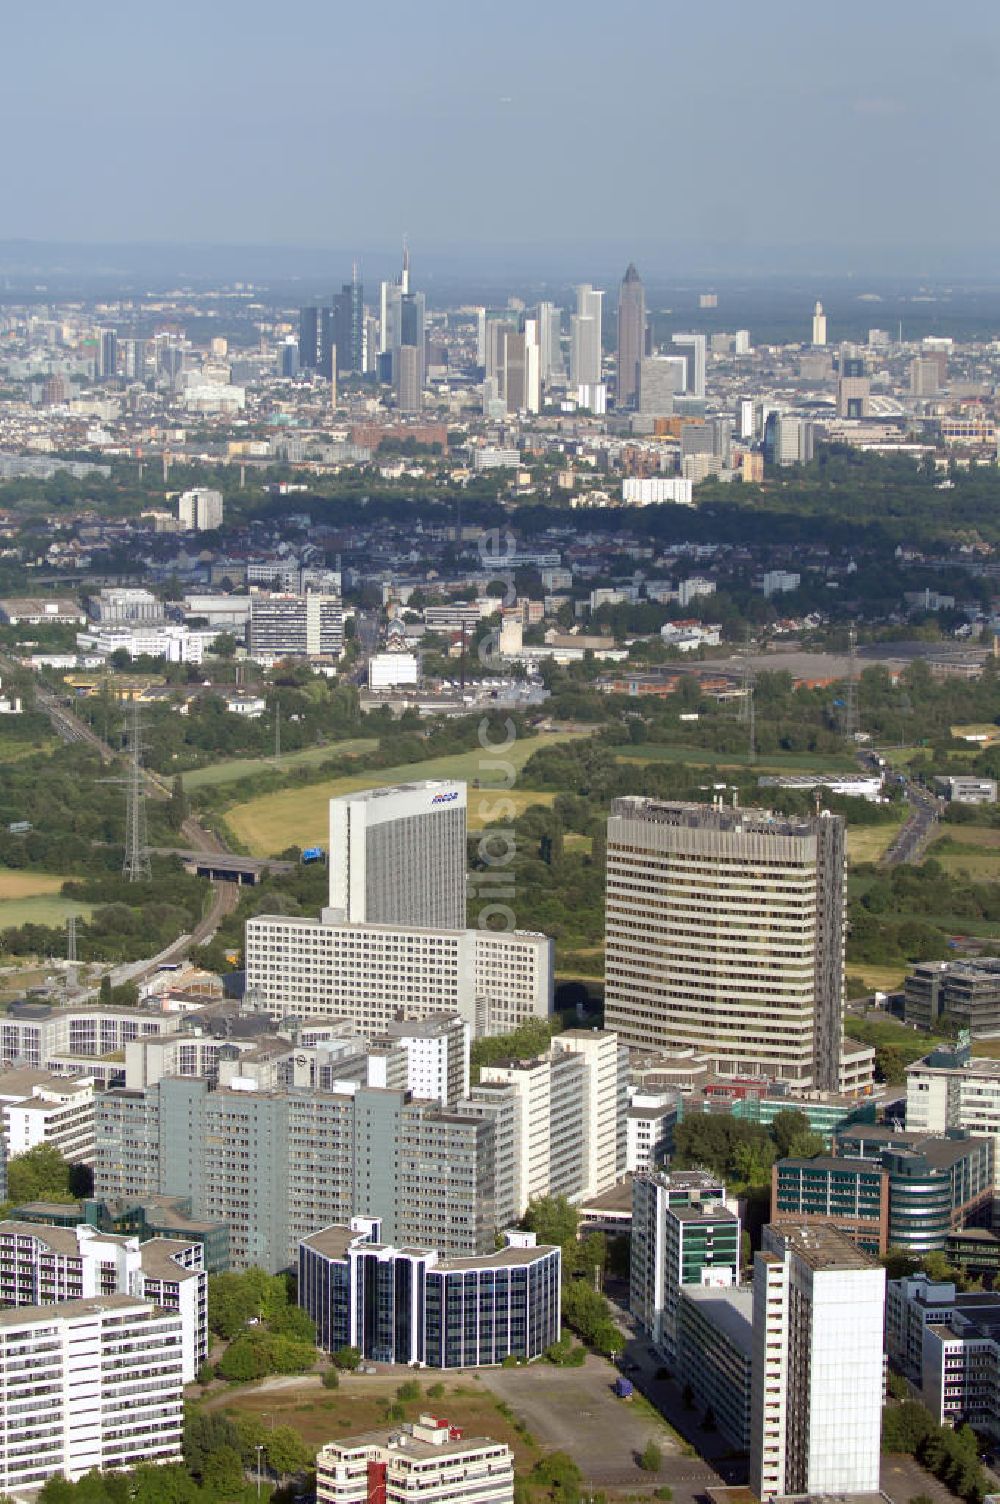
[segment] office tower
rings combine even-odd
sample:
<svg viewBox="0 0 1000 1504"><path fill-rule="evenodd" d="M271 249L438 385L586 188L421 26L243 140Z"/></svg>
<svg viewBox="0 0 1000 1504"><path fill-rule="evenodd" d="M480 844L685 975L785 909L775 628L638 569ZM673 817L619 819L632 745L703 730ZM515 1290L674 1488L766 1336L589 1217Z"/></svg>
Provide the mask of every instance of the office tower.
<svg viewBox="0 0 1000 1504"><path fill-rule="evenodd" d="M674 1365L678 1354L678 1313L683 1285L729 1287L739 1284L740 1220L725 1204L726 1186L704 1170L638 1175L632 1183L632 1228L630 1253L629 1306L656 1349Z"/></svg>
<svg viewBox="0 0 1000 1504"><path fill-rule="evenodd" d="M559 1338L561 1250L553 1246L537 1246L534 1233L506 1233L504 1248L460 1261L442 1259L435 1248L398 1248L382 1241L380 1225L359 1217L351 1227L329 1227L301 1241L299 1248L297 1302L316 1322L318 1347L332 1352L345 1345L357 1347L364 1358L374 1361L444 1368L496 1365L511 1355L525 1362L538 1357Z"/></svg>
<svg viewBox="0 0 1000 1504"><path fill-rule="evenodd" d="M430 781L363 791L329 800L329 918L346 923L419 926L460 931L466 926L466 785L451 781Z"/></svg>
<svg viewBox="0 0 1000 1504"><path fill-rule="evenodd" d="M594 290L588 283L577 287L577 309L571 320L571 384L575 386L600 384L602 369L602 306L603 292Z"/></svg>
<svg viewBox="0 0 1000 1504"><path fill-rule="evenodd" d="M827 321L821 301L817 300L815 304L812 325L812 346L817 347L824 347L827 343Z"/></svg>
<svg viewBox="0 0 1000 1504"><path fill-rule="evenodd" d="M562 380L565 375L561 338L561 310L552 302L540 302L537 311L540 370L540 379L543 386Z"/></svg>
<svg viewBox="0 0 1000 1504"><path fill-rule="evenodd" d="M95 1195L112 1199L123 1196L140 1162L147 1180L138 1196L176 1195L190 1202L192 1216L229 1224L231 1265L235 1271L258 1265L272 1273L296 1263L299 1241L324 1226L348 1224L355 1216L380 1217L387 1240L406 1246L434 1247L447 1257L471 1256L494 1249L496 1228L493 1124L483 1119L443 1110L398 1088L345 1083L342 1091L255 1084L246 1076L214 1089L205 1078L167 1077L140 1091L117 1089L102 1093L98 1106Z"/></svg>
<svg viewBox="0 0 1000 1504"><path fill-rule="evenodd" d="M113 381L117 378L118 347L118 338L115 330L103 330L99 332L95 362L95 376L96 380Z"/></svg>
<svg viewBox="0 0 1000 1504"><path fill-rule="evenodd" d="M368 1499L373 1504L476 1504L514 1504L513 1454L508 1446L483 1437L463 1437L462 1430L436 1418L422 1414L419 1419L387 1430L332 1442L321 1448L316 1459L316 1504L359 1504Z"/></svg>
<svg viewBox="0 0 1000 1504"><path fill-rule="evenodd" d="M336 324L335 311L332 306L324 306L319 311L319 323L317 369L319 374L333 380L336 375Z"/></svg>
<svg viewBox="0 0 1000 1504"><path fill-rule="evenodd" d="M470 1026L457 1014L395 1020L388 1027L382 1042L402 1049L406 1058L406 1087L416 1097L425 1101L436 1101L444 1108L451 1108L469 1092Z"/></svg>
<svg viewBox="0 0 1000 1504"><path fill-rule="evenodd" d="M687 394L702 399L706 396L706 335L698 333L677 333L672 336L672 343L680 348L689 348L691 353L687 358L687 376L685 388Z"/></svg>
<svg viewBox="0 0 1000 1504"><path fill-rule="evenodd" d="M393 380L397 405L401 413L419 413L422 409L423 394L420 373L420 351L416 346L404 344L397 347L392 357L393 367Z"/></svg>
<svg viewBox="0 0 1000 1504"><path fill-rule="evenodd" d="M880 1484L880 1437L883 1390L883 1333L885 1302L885 1271L841 1234L829 1228L765 1227L763 1246L754 1263L753 1348L751 1416L750 1486L760 1500L789 1495L877 1495Z"/></svg>
<svg viewBox="0 0 1000 1504"><path fill-rule="evenodd" d="M337 353L337 371L362 373L364 369L365 316L362 284L358 276L358 270L356 262L353 268L351 282L343 284L341 292L333 298L333 338Z"/></svg>
<svg viewBox="0 0 1000 1504"><path fill-rule="evenodd" d="M278 347L276 359L277 375L283 379L293 379L299 374L299 351L297 343L293 336L288 336Z"/></svg>
<svg viewBox="0 0 1000 1504"><path fill-rule="evenodd" d="M541 407L540 352L537 340L537 324L535 320L526 320L523 332L517 332L509 328L505 331L503 345L503 378L502 387L507 412L513 414L519 412L538 413Z"/></svg>
<svg viewBox="0 0 1000 1504"><path fill-rule="evenodd" d="M476 365L481 369L485 369L486 357L486 335L488 320L486 307L477 308L476 343Z"/></svg>
<svg viewBox="0 0 1000 1504"><path fill-rule="evenodd" d="M936 358L927 358L917 357L911 363L909 369L909 386L911 394L916 397L928 397L936 395L940 389L941 382L940 363Z"/></svg>
<svg viewBox="0 0 1000 1504"><path fill-rule="evenodd" d="M211 531L220 528L223 522L224 506L222 493L211 488L197 487L183 492L178 499L178 518L181 529L185 531Z"/></svg>
<svg viewBox="0 0 1000 1504"><path fill-rule="evenodd" d="M767 415L763 432L763 458L769 464L786 465L810 463L814 457L815 427L812 421L791 413L772 410Z"/></svg>
<svg viewBox="0 0 1000 1504"><path fill-rule="evenodd" d="M303 370L315 370L319 362L319 309L314 305L300 309L299 338L299 349L300 365Z"/></svg>
<svg viewBox="0 0 1000 1504"><path fill-rule="evenodd" d="M645 350L646 309L644 287L634 264L630 263L620 286L618 310L617 402L619 407L635 406L638 398L640 366Z"/></svg>
<svg viewBox="0 0 1000 1504"><path fill-rule="evenodd" d="M109 1294L128 1294L148 1300L181 1316L183 1383L192 1383L208 1354L207 1283L203 1246L173 1237L150 1238L141 1244L138 1237L102 1233L90 1225L47 1227L24 1221L7 1220L0 1222L0 1306L50 1305L55 1302L87 1300Z"/></svg>
<svg viewBox="0 0 1000 1504"><path fill-rule="evenodd" d="M643 358L640 362L639 375L639 406L641 414L653 417L672 415L675 395L683 392L686 375L686 360L682 357L657 355Z"/></svg>
<svg viewBox="0 0 1000 1504"><path fill-rule="evenodd" d="M756 425L755 404L753 397L741 397L738 401L738 410L737 433L739 438L745 440L754 438Z"/></svg>
<svg viewBox="0 0 1000 1504"><path fill-rule="evenodd" d="M33 1492L51 1476L74 1480L95 1469L104 1471L180 1461L183 1418L181 1317L127 1293L0 1311L0 1386L5 1400L0 1408L0 1490L11 1495Z"/></svg>
<svg viewBox="0 0 1000 1504"><path fill-rule="evenodd" d="M864 352L855 346L843 345L840 351L837 396L837 414L841 418L860 419L870 416L870 381L866 373Z"/></svg>
<svg viewBox="0 0 1000 1504"><path fill-rule="evenodd" d="M126 339L122 343L124 357L123 368L125 378L131 381L140 382L144 380L145 372L145 364L146 342L140 339Z"/></svg>
<svg viewBox="0 0 1000 1504"><path fill-rule="evenodd" d="M839 1089L844 975L845 839L840 816L784 818L761 809L659 802L632 797L615 800L608 823L606 913L606 1025L632 1047L693 1047L709 1057L716 1072L773 1076L801 1087Z"/></svg>

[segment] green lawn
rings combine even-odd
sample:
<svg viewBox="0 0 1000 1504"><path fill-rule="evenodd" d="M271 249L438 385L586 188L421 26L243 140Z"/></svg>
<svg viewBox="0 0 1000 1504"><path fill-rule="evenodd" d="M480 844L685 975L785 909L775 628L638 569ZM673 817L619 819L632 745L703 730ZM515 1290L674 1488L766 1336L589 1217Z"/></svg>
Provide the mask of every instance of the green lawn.
<svg viewBox="0 0 1000 1504"><path fill-rule="evenodd" d="M562 732L518 739L510 747L492 754L476 749L399 766L362 772L297 788L282 789L234 806L225 812L225 824L246 851L253 855L273 855L293 845L301 847L328 843L328 800L346 793L410 781L447 778L465 780L469 785L469 828L476 829L493 819L507 817L500 808L506 763L518 774L536 750L573 739L590 733ZM515 781L514 804L551 801L553 794L539 794L532 800L524 800L525 791ZM478 779L482 788L473 787Z"/></svg>
<svg viewBox="0 0 1000 1504"><path fill-rule="evenodd" d="M39 895L34 897L0 900L0 929L20 927L25 924L37 924L57 927L63 925L71 913L86 919L91 915L93 905L76 900L70 900L57 895Z"/></svg>
<svg viewBox="0 0 1000 1504"><path fill-rule="evenodd" d="M334 757L360 755L377 750L378 743L376 738L354 738L308 748L274 757L238 758L224 760L184 773L182 779L185 790L189 791L203 787L224 785L266 771L285 773L304 766L320 764Z"/></svg>
<svg viewBox="0 0 1000 1504"><path fill-rule="evenodd" d="M721 768L743 768L752 767L762 773L777 772L857 772L857 764L846 754L776 753L763 754L751 763L747 754L718 751L699 746L641 743L613 747L609 750L619 761L647 763L656 762L686 763L695 766L715 766Z"/></svg>

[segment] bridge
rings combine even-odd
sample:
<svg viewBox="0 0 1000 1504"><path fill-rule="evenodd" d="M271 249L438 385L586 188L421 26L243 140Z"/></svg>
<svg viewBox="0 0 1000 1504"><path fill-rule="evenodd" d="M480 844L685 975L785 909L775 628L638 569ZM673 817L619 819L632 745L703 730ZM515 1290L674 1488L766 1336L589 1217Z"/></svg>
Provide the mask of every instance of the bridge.
<svg viewBox="0 0 1000 1504"><path fill-rule="evenodd" d="M181 859L186 871L214 882L228 882L240 885L255 885L265 877L287 874L295 870L298 864L292 861L244 856L221 851L191 850L176 848L151 848L156 854L177 856Z"/></svg>

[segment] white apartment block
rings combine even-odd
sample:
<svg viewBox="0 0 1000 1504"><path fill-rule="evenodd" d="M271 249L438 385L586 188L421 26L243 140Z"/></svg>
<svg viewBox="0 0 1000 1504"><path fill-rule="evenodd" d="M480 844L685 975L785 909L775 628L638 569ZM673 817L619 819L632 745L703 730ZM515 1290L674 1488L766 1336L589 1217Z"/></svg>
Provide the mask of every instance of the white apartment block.
<svg viewBox="0 0 1000 1504"><path fill-rule="evenodd" d="M182 1382L193 1382L208 1353L207 1276L203 1266L203 1245L160 1236L141 1243L136 1237L102 1234L89 1225L65 1228L8 1220L0 1222L0 1307L40 1306L123 1293L148 1300L181 1317Z"/></svg>
<svg viewBox="0 0 1000 1504"><path fill-rule="evenodd" d="M944 1046L909 1066L906 1073L906 1119L908 1128L942 1135L953 1129L966 1129L971 1136L991 1138L996 1152L1000 1152L1000 1060L972 1057L968 1048L949 1049Z"/></svg>
<svg viewBox="0 0 1000 1504"><path fill-rule="evenodd" d="M554 995L553 941L547 936L530 932L440 929L390 925L332 923L304 918L266 915L247 920L245 951L247 987L263 1004L306 1018L316 1016L350 1018L364 1033L381 1036L398 1017L421 1017L431 1013L459 1013L476 1036L509 1032L528 1019L551 1015Z"/></svg>
<svg viewBox="0 0 1000 1504"><path fill-rule="evenodd" d="M534 1198L564 1193L570 1200L581 1200L613 1187L624 1173L627 1054L613 1034L597 1031L572 1030L556 1036L547 1052L531 1060L515 1060L482 1067L480 1085L472 1093L472 1102L482 1104L477 1115L486 1116L485 1104L506 1102L513 1117L513 1169L514 1217L520 1217ZM497 1121L498 1176L504 1174L500 1151L506 1137ZM498 1189L498 1202L506 1207L505 1190ZM507 1088L509 1095L498 1097L495 1088Z"/></svg>
<svg viewBox="0 0 1000 1504"><path fill-rule="evenodd" d="M878 1494L879 1488L886 1271L855 1247L845 1235L825 1226L766 1227L763 1248L755 1258L754 1279L750 1486L761 1501L788 1495L839 1495Z"/></svg>
<svg viewBox="0 0 1000 1504"><path fill-rule="evenodd" d="M329 800L329 917L342 922L393 925L416 925L439 929L463 930L466 924L466 824L467 790L464 782L433 780L404 785L372 789Z"/></svg>
<svg viewBox="0 0 1000 1504"><path fill-rule="evenodd" d="M211 531L222 527L224 507L222 492L209 488L198 487L182 492L178 499L178 520L181 529L185 531Z"/></svg>
<svg viewBox="0 0 1000 1504"><path fill-rule="evenodd" d="M183 1417L181 1316L130 1295L115 1295L0 1311L0 1388L4 1402L0 1409L0 1489L7 1495L38 1487L53 1475L75 1480L94 1469L101 1471L180 1461Z"/></svg>
<svg viewBox="0 0 1000 1504"><path fill-rule="evenodd" d="M513 1455L508 1445L480 1437L465 1438L461 1430L440 1419L422 1414L417 1422L403 1424L397 1430L373 1432L332 1442L320 1449L317 1458L317 1504L369 1504L378 1497L386 1504L512 1504L514 1493Z"/></svg>
<svg viewBox="0 0 1000 1504"><path fill-rule="evenodd" d="M786 819L764 810L713 805L666 803L632 797L614 800L608 824L606 908L606 1022L630 1048L674 1050L689 1047L709 1057L715 1072L774 1076L802 1088L839 1089L844 977L844 913L846 874L843 820L835 816Z"/></svg>
<svg viewBox="0 0 1000 1504"><path fill-rule="evenodd" d="M452 1107L469 1092L471 1031L469 1023L456 1014L397 1021L389 1025L384 1044L402 1048L407 1059L406 1088L416 1098L439 1101L442 1107Z"/></svg>
<svg viewBox="0 0 1000 1504"><path fill-rule="evenodd" d="M54 1148L70 1163L93 1163L95 1125L94 1081L92 1077L63 1078L41 1071L15 1069L0 1073L0 1115L9 1159L45 1143Z"/></svg>

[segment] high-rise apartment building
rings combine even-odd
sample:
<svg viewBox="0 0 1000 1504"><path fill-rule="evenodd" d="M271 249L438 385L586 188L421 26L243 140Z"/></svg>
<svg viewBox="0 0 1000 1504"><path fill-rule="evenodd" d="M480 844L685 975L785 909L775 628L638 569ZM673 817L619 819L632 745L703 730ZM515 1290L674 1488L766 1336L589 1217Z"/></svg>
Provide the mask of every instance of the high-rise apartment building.
<svg viewBox="0 0 1000 1504"><path fill-rule="evenodd" d="M316 1504L452 1504L514 1504L513 1455L508 1445L479 1437L464 1437L460 1429L432 1416L422 1415L417 1421L383 1431L334 1441L319 1450L317 1462Z"/></svg>
<svg viewBox="0 0 1000 1504"><path fill-rule="evenodd" d="M630 1047L695 1048L721 1073L770 1075L802 1087L838 1090L844 982L845 839L843 819L826 814L808 818L785 818L760 809L659 802L632 797L615 800L608 823L606 914L606 1024Z"/></svg>
<svg viewBox="0 0 1000 1504"><path fill-rule="evenodd" d="M46 1227L22 1221L0 1220L0 1307L39 1306L118 1294L136 1295L181 1316L182 1382L193 1382L208 1353L207 1284L203 1244L162 1236L140 1243L138 1237L103 1233L89 1225Z"/></svg>
<svg viewBox="0 0 1000 1504"><path fill-rule="evenodd" d="M751 1419L750 1486L761 1501L788 1495L877 1495L880 1484L880 1435L883 1389L883 1337L886 1271L838 1232L828 1228L785 1226L765 1228L763 1248L755 1258Z"/></svg>
<svg viewBox="0 0 1000 1504"><path fill-rule="evenodd" d="M221 492L210 488L196 487L182 493L178 499L178 516L180 528L185 531L209 531L221 528L223 521L223 497Z"/></svg>
<svg viewBox="0 0 1000 1504"><path fill-rule="evenodd" d="M102 1471L180 1461L183 1418L183 1384L180 1316L127 1293L0 1311L0 1488L6 1496L34 1490L52 1476L76 1480L94 1469Z"/></svg>
<svg viewBox="0 0 1000 1504"><path fill-rule="evenodd" d="M630 263L620 286L618 308L617 398L619 407L635 406L638 400L641 363L645 353L646 312L644 287L634 264Z"/></svg>
<svg viewBox="0 0 1000 1504"><path fill-rule="evenodd" d="M725 1205L725 1186L703 1170L637 1175L632 1186L632 1224L629 1291L630 1309L659 1352L674 1366L678 1356L678 1321L683 1286L728 1288L739 1284L740 1246L740 1219Z"/></svg>
<svg viewBox="0 0 1000 1504"><path fill-rule="evenodd" d="M248 1078L214 1090L204 1078L167 1077L143 1091L114 1090L100 1095L96 1129L95 1194L111 1198L157 1194L185 1197L196 1217L229 1223L231 1268L259 1266L273 1273L295 1262L299 1240L325 1226L349 1223L354 1216L378 1216L389 1239L404 1245L430 1246L456 1258L492 1249L496 1229L492 1124L414 1099L404 1090L363 1086L345 1090L255 1089Z"/></svg>
<svg viewBox="0 0 1000 1504"><path fill-rule="evenodd" d="M329 801L329 918L348 923L424 926L430 928L464 930L466 923L466 784L448 780L435 780L366 790Z"/></svg>
<svg viewBox="0 0 1000 1504"><path fill-rule="evenodd" d="M343 610L340 596L317 591L301 594L254 591L250 597L248 648L250 657L265 662L288 657L339 657L343 649Z"/></svg>

